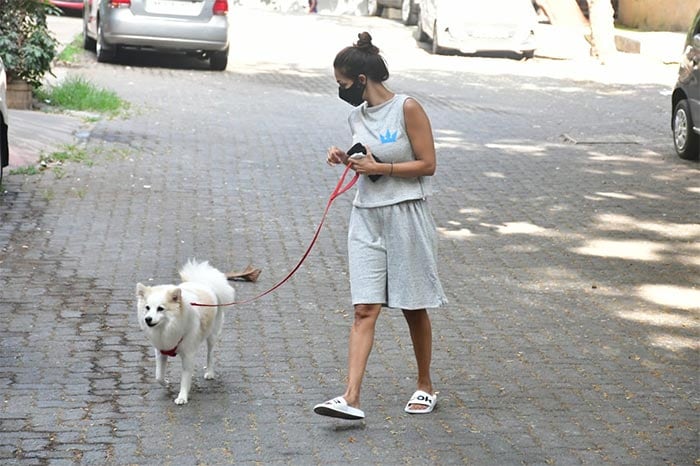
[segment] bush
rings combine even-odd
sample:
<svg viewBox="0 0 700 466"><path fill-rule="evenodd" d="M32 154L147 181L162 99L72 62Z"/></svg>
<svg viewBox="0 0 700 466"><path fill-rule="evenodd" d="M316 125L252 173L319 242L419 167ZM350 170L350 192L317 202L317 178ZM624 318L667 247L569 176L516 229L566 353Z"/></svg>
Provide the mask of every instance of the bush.
<svg viewBox="0 0 700 466"><path fill-rule="evenodd" d="M34 87L40 86L44 75L51 72L51 65L57 51L57 41L49 32L46 19L48 14L60 14L60 10L50 4L45 0L0 0L0 56L4 63L9 80L18 79L24 80Z"/></svg>

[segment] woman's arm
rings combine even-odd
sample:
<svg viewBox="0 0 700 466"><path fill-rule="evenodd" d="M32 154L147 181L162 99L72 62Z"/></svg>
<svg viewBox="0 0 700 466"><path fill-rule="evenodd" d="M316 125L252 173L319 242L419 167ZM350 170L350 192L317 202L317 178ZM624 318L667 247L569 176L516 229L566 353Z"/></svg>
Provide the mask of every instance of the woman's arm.
<svg viewBox="0 0 700 466"><path fill-rule="evenodd" d="M414 98L408 98L404 104L404 114L406 125L407 134L417 160L394 165L393 176L403 176L407 177L426 176L430 176L434 174L436 169L436 155L432 130L430 120L421 105Z"/></svg>

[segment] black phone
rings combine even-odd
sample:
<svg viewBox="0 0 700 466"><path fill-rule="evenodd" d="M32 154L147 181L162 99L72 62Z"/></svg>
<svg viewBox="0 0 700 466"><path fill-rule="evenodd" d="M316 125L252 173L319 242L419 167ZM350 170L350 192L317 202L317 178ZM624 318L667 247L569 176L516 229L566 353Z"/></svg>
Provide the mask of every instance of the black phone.
<svg viewBox="0 0 700 466"><path fill-rule="evenodd" d="M365 154L365 156L367 152L366 149L362 143L359 142L355 144L345 153L349 156L359 153Z"/></svg>
<svg viewBox="0 0 700 466"><path fill-rule="evenodd" d="M361 153L366 155L367 152L365 146L359 142L355 144L345 152L349 156L356 154ZM376 181L383 175L368 175L371 181ZM373 154L373 158L378 162L381 163L381 160Z"/></svg>

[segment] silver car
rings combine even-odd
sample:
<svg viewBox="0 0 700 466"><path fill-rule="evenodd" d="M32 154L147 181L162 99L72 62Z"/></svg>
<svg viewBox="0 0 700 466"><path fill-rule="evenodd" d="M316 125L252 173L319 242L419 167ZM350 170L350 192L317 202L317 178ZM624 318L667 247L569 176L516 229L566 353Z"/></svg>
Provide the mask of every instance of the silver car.
<svg viewBox="0 0 700 466"><path fill-rule="evenodd" d="M228 0L84 0L83 15L83 26L84 48L95 51L98 62L105 62L113 60L121 47L130 47L160 51L187 52L208 59L212 70L225 70L228 62L229 41Z"/></svg>
<svg viewBox="0 0 700 466"><path fill-rule="evenodd" d="M536 48L535 35L538 19L531 0L420 0L417 33L418 41L432 41L432 53L438 54L448 49L458 50L463 53L497 52L517 52L528 58L532 57Z"/></svg>
<svg viewBox="0 0 700 466"><path fill-rule="evenodd" d="M0 57L0 184L2 180L3 168L9 165L9 152L8 129L8 112L6 94L6 74L4 64Z"/></svg>

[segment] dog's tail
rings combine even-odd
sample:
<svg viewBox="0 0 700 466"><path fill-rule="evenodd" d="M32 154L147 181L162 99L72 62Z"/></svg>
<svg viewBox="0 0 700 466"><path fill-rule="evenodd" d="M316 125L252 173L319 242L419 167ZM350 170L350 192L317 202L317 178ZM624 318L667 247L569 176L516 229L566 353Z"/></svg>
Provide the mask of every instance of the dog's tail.
<svg viewBox="0 0 700 466"><path fill-rule="evenodd" d="M194 282L208 285L213 289L217 297L219 303L229 303L234 301L235 297L235 291L231 286L225 274L212 266L206 261L201 262L191 259L181 268L179 275L183 281Z"/></svg>

